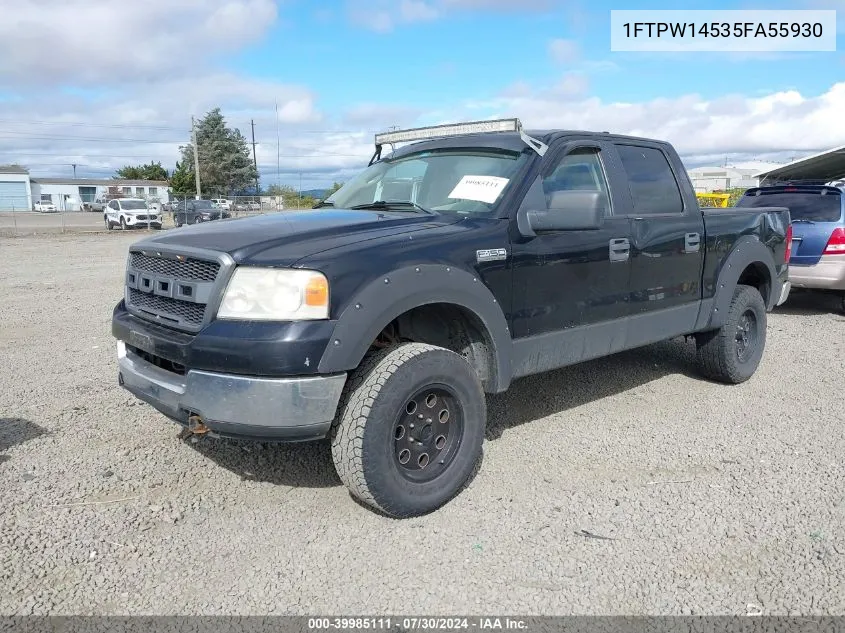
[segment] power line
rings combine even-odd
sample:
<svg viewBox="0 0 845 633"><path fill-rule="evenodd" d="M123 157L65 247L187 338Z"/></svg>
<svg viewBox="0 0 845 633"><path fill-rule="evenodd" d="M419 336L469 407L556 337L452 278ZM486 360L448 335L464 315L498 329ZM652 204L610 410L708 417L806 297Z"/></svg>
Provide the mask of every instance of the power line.
<svg viewBox="0 0 845 633"><path fill-rule="evenodd" d="M164 126L137 124L103 124L84 122L46 121L11 119L0 119L0 123L11 123L27 125L51 125L66 126L93 127L115 129L142 129L165 130L177 130L186 132L190 131L182 127L170 126Z"/></svg>
<svg viewBox="0 0 845 633"><path fill-rule="evenodd" d="M12 123L22 125L48 125L113 129L146 129L150 130L179 131L189 134L190 130L180 126L171 126L140 124L105 124L76 121L71 122L59 121L35 120L7 119L0 119L0 123ZM318 130L308 129L306 130L294 130L300 134L347 134L351 135L362 134L372 134L383 131L374 129L359 130L344 130L338 129ZM271 122L268 117L257 121Z"/></svg>

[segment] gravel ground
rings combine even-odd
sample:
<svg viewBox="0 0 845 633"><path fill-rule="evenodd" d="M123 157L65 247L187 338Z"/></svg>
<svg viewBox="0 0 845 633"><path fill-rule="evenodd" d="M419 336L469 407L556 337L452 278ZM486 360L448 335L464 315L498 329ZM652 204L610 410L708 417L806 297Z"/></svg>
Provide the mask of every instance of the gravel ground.
<svg viewBox="0 0 845 633"><path fill-rule="evenodd" d="M770 317L768 351L755 378L738 388L711 384L694 376L691 344L674 341L517 382L507 394L490 398L490 422L483 463L470 488L443 509L424 518L398 521L379 516L353 502L334 473L326 443L275 446L204 439L197 443L177 439L178 427L116 386L115 346L109 330L111 309L120 296L126 249L136 234L0 239L0 611L5 614L372 614L376 613L627 614L845 614L845 535L842 395L845 391L845 321L823 297L798 295Z"/></svg>

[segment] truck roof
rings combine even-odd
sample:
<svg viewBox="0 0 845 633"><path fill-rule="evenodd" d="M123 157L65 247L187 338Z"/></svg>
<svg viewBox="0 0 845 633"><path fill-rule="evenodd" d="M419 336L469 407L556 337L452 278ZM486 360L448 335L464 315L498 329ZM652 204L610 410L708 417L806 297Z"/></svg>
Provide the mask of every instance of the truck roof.
<svg viewBox="0 0 845 633"><path fill-rule="evenodd" d="M518 151L522 151L528 147L519 132L483 132L441 137L425 140L409 142L393 152L386 154L385 158L392 156L397 157L414 152L440 148L452 148L465 147L469 144L474 147L482 147L497 148ZM573 136L592 138L610 141L629 141L670 146L668 142L654 139L601 132L580 130L547 129L533 130L526 129L525 133L531 137L547 145L562 138Z"/></svg>

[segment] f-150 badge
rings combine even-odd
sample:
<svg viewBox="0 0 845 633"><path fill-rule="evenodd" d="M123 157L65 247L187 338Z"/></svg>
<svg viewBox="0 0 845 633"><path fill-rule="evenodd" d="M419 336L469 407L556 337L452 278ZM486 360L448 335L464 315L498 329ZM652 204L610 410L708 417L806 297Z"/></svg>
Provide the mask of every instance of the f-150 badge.
<svg viewBox="0 0 845 633"><path fill-rule="evenodd" d="M492 261L505 260L507 257L507 250L503 247L498 249L485 249L476 251L477 263Z"/></svg>

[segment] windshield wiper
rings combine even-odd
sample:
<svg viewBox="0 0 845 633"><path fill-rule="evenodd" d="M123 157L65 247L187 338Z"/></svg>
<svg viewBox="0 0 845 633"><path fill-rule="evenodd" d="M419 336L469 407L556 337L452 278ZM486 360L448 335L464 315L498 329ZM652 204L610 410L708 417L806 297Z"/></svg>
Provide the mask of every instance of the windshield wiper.
<svg viewBox="0 0 845 633"><path fill-rule="evenodd" d="M325 207L333 207L335 206L333 202L323 201L321 201L313 207L315 209Z"/></svg>
<svg viewBox="0 0 845 633"><path fill-rule="evenodd" d="M361 204L348 207L353 210L372 209L388 209L394 207L407 208L411 208L427 214L433 214L435 213L413 202L407 201L387 201L381 200L369 203Z"/></svg>
<svg viewBox="0 0 845 633"><path fill-rule="evenodd" d="M807 219L803 219L799 218L800 219L793 219L791 220L793 224L796 223L800 223L815 224L815 221Z"/></svg>

